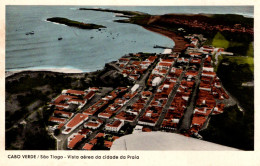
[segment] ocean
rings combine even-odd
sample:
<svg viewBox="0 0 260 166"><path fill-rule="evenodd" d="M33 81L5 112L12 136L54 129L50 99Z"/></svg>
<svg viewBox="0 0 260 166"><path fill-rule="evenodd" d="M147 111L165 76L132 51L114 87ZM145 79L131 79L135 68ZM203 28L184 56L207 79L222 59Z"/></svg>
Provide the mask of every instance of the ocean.
<svg viewBox="0 0 260 166"><path fill-rule="evenodd" d="M145 52L154 53L163 53L162 49L153 48L154 44L168 47L173 47L174 43L171 39L156 33L148 31L138 25L117 23L112 21L122 18L116 17L114 13L91 11L81 11L76 9L83 7L95 7L91 6L6 6L6 71L10 71L34 69L62 68L75 69L85 72L95 71L104 67L105 63L116 60L122 56L129 53ZM121 10L127 10L138 11L153 14L182 13L190 13L195 14L199 13L220 14L240 14L249 17L253 17L254 9L252 6L235 6L230 7L224 6L208 6L204 7L200 6L184 6L159 6L153 7L131 6L95 6L97 7ZM88 30L80 29L45 21L50 17L63 17L78 21L97 24L106 26L107 28L100 30ZM26 35L26 33L34 30L34 35ZM58 40L59 36L64 39Z"/></svg>

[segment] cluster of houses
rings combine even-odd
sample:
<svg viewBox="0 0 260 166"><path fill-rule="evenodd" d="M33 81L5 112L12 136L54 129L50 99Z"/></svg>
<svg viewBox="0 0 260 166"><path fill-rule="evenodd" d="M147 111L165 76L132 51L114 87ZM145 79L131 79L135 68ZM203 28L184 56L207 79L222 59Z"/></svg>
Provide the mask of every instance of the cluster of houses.
<svg viewBox="0 0 260 166"><path fill-rule="evenodd" d="M48 104L49 106L54 108L54 110L53 114L49 119L50 122L53 122L58 124L58 126L55 126L59 129L62 128L65 124L66 123L74 116L74 112L79 109L80 109L90 100L94 97L95 93L96 92L91 90L92 88L87 89L89 90L84 91L68 89L69 90L63 90L62 93L55 98L49 103Z"/></svg>
<svg viewBox="0 0 260 166"><path fill-rule="evenodd" d="M199 130L203 129L203 127L207 121L207 120L210 115L214 115L218 114L223 113L224 107L225 106L221 101L230 97L228 95L222 87L220 79L217 76L212 65L212 60L210 55L208 54L205 58L202 69L201 77L200 80L198 96L196 100L195 107L193 112L193 116L190 129L191 133L198 133ZM204 51L211 53L215 50L215 48L204 46L203 47ZM219 49L219 51L224 51L223 49Z"/></svg>
<svg viewBox="0 0 260 166"><path fill-rule="evenodd" d="M170 106L162 123L161 127L164 129L173 130L177 129L179 123L181 118L182 118L186 109L190 98L193 90L194 84L195 86L195 81L188 81L184 79L185 80L182 80L180 85L178 89Z"/></svg>
<svg viewBox="0 0 260 166"><path fill-rule="evenodd" d="M128 77L133 80L135 81L139 79L142 75L149 67L150 65L154 63L157 58L157 56L150 56L144 60L141 60L143 59L138 57L143 56L140 54L135 54L133 55L136 59L137 57L138 59L139 60L133 59L130 57L120 58L117 63L118 66L122 69L122 73L124 77Z"/></svg>
<svg viewBox="0 0 260 166"><path fill-rule="evenodd" d="M202 36L192 35L185 38L190 39L190 44L188 44L185 54L178 52L171 53L158 56L154 55L149 55L144 58L139 53L134 55L121 58L116 63L121 70L123 75L137 81L147 70L152 65L156 67L149 69L151 72L146 83L146 88L141 87L137 83L131 87L118 87L87 108L84 107L93 97L100 88L92 87L85 91L73 90L69 89L65 90L48 104L54 108L54 112L49 121L53 122L58 124L56 128L61 130L63 135L70 135L67 139L67 148L72 149L79 148L79 144L83 150L87 150L96 149L100 138L103 138L105 147L109 149L117 138L121 128L128 123L134 124L138 124L134 132L141 131L146 132L158 124L159 120L162 120L160 127L165 130L176 130L194 95L195 87L197 92L194 102L194 109L190 129L190 133L198 133L203 127L210 115L214 115L222 113L225 106L222 101L229 98L228 95L222 87L220 80L217 76L212 65L212 53L218 52L223 53L224 49L207 46L203 46L199 48L201 40L204 40ZM165 116L161 117L164 109Z"/></svg>
<svg viewBox="0 0 260 166"><path fill-rule="evenodd" d="M117 98L114 102L114 103L109 105L105 110L98 114L98 117L105 118L111 118L113 114L114 115L127 103L134 97L135 97L137 93L136 89L135 91L130 90L130 91L123 95L123 97Z"/></svg>
<svg viewBox="0 0 260 166"><path fill-rule="evenodd" d="M119 138L118 136L108 135L110 137L106 137L106 134L104 133L99 133L97 134L96 135L96 136L88 142L83 145L82 150L91 150L98 144L98 140L99 138L103 138L104 140L104 146L108 149L110 149L113 143L113 141L114 141Z"/></svg>
<svg viewBox="0 0 260 166"><path fill-rule="evenodd" d="M78 143L79 144L83 139L87 138L87 136L88 136L93 132L89 129L85 128L80 130L79 131L78 133L74 133L67 138L67 147L70 149L74 149Z"/></svg>
<svg viewBox="0 0 260 166"><path fill-rule="evenodd" d="M148 79L147 85L150 86L156 87L157 86L161 84L163 80L169 72L169 69L173 66L176 59L175 57L168 56L168 57L163 59L161 58L160 58L158 63L157 63L155 68L153 69L151 74L150 75ZM176 56L178 56L177 54Z"/></svg>
<svg viewBox="0 0 260 166"><path fill-rule="evenodd" d="M133 122L140 113L141 111L146 105L151 96L152 96L152 92L148 91L142 91L140 96L137 101L136 101L131 105L130 105L124 110L115 116L115 120L116 119L128 122Z"/></svg>
<svg viewBox="0 0 260 166"><path fill-rule="evenodd" d="M88 115L92 115L96 114L95 115L99 112L103 110L103 108L104 108L111 102L116 98L127 90L127 88L123 87L119 87L117 88L104 97L102 98L94 104L88 108L83 111L83 114ZM112 110L116 110L117 107L112 107L112 104L111 106ZM98 114L99 116L100 118L102 114ZM105 113L106 109L104 112Z"/></svg>
<svg viewBox="0 0 260 166"><path fill-rule="evenodd" d="M220 31L226 31L233 32L246 33L253 34L254 32L253 28L245 27L240 24L234 24L233 26L225 25L213 25L203 21L195 19L182 18L181 16L177 17L172 17L171 21L175 24L180 25L184 25L189 27L196 28L204 30L208 30L213 31L213 30Z"/></svg>
<svg viewBox="0 0 260 166"><path fill-rule="evenodd" d="M154 126L156 125L162 112L162 111L166 104L170 96L170 95L174 88L178 77L175 76L178 75L179 77L182 72L182 69L178 69L173 67L173 66L176 61L178 57L178 55L169 55L164 58L164 59L160 58L160 59L156 66L149 77L147 82L148 86L156 88L156 91L154 92L154 96L151 102L147 108L146 109L144 113L140 118L138 122L141 125Z"/></svg>

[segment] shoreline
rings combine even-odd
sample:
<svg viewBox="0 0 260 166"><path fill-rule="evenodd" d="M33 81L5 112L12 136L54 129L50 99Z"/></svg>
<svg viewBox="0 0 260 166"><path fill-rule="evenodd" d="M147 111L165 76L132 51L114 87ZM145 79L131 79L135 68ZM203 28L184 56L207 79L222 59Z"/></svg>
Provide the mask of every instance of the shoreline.
<svg viewBox="0 0 260 166"><path fill-rule="evenodd" d="M5 71L5 78L9 77L15 74L23 72L54 72L58 73L71 74L90 73L89 72L85 72L79 69L67 68L63 67L65 68L35 68L27 69L17 70L13 70Z"/></svg>
<svg viewBox="0 0 260 166"><path fill-rule="evenodd" d="M165 30L158 27L145 26L141 26L145 29L162 35L169 38L174 41L174 46L172 51L175 52L179 52L185 49L186 48L185 44L187 44L187 43L182 36L178 36L175 32Z"/></svg>

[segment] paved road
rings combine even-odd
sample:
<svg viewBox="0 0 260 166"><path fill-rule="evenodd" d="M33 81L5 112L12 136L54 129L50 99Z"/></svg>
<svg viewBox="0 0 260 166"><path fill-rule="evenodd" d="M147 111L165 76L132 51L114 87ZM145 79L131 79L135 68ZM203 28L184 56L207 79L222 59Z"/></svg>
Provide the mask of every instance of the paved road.
<svg viewBox="0 0 260 166"><path fill-rule="evenodd" d="M195 87L193 92L192 93L191 99L189 104L184 114L184 116L180 126L179 130L184 129L186 130L190 128L191 120L193 113L195 100L195 97L197 93L200 82L201 72L202 74L202 69L205 58L203 58L199 69L199 72L195 79Z"/></svg>
<svg viewBox="0 0 260 166"><path fill-rule="evenodd" d="M159 130L162 122L163 122L163 120L173 100L176 94L180 84L183 77L186 72L186 70L184 70L180 76L178 78L178 80L177 80L173 90L172 91L169 96L167 102L164 107L162 112L159 118L155 127L155 130Z"/></svg>
<svg viewBox="0 0 260 166"><path fill-rule="evenodd" d="M142 90L143 91L146 86L146 81L152 70L155 66L157 64L155 61L155 63L151 65L139 81L136 82L136 84L139 84L141 88L141 90L140 92L124 105L116 114L117 114L126 109L127 106L132 105L135 101L139 100L137 99L141 96L141 92ZM61 134L56 138L60 140L58 144L58 150L68 149L67 148L67 138L73 134L73 133L77 133L79 130L83 128L83 124L82 124L72 132L71 133L66 135L62 134ZM115 115L109 119L99 118L102 119L104 121L103 125L98 129L94 131L90 135L86 140L81 142L78 148L78 149L82 149L82 148L86 142L90 141L92 139L96 136L96 134L103 130L106 124L109 123L114 120ZM95 95L89 103L87 104L80 110L77 112L83 112L84 110L92 105L98 101L101 97L101 95ZM112 64L112 66L121 70L121 69L116 66L115 64ZM95 116L90 116L90 119L94 118L98 118Z"/></svg>

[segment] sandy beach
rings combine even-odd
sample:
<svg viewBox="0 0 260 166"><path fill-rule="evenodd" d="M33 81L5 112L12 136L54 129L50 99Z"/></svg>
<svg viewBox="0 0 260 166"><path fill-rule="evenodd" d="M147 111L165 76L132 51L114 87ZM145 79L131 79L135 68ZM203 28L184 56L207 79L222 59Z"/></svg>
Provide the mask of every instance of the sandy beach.
<svg viewBox="0 0 260 166"><path fill-rule="evenodd" d="M185 39L183 37L179 36L175 33L171 31L165 30L158 27L157 29L157 27L147 26L143 26L144 28L153 32L155 32L165 36L173 40L175 44L174 47L173 52L179 52L185 49L186 48L185 44L187 44L187 42L183 40Z"/></svg>

